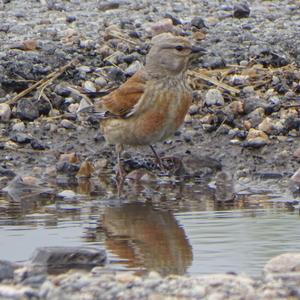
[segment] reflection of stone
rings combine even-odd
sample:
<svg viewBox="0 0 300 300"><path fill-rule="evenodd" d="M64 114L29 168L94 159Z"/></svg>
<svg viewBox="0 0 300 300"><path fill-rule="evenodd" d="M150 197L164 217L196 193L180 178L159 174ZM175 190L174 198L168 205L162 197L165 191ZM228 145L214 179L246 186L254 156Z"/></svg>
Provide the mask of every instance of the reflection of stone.
<svg viewBox="0 0 300 300"><path fill-rule="evenodd" d="M192 261L192 249L185 235L183 228L179 226L172 212L155 210L150 204L132 203L117 207L110 207L106 208L103 216L103 225L107 234L106 244L108 249L117 254L120 258L128 260L129 267L144 267L150 270L154 270L164 275L171 274L184 274Z"/></svg>

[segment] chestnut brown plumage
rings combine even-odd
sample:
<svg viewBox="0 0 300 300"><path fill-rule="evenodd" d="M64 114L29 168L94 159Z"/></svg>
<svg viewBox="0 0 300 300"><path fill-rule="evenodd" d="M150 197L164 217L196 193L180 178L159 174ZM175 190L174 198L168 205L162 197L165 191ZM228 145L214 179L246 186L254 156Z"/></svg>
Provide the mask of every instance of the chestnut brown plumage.
<svg viewBox="0 0 300 300"><path fill-rule="evenodd" d="M115 115L101 122L102 131L106 140L110 144L115 144L118 157L118 176L123 177L120 161L120 155L124 144L134 146L145 145L149 145L153 151L160 165L161 161L151 145L154 143L162 141L171 136L180 126L183 122L192 100L192 95L191 90L187 84L185 78L185 73L192 53L204 51L203 49L194 47L186 38L175 36L169 33L165 33L154 37L152 40L152 46L146 58L146 65L117 89L99 100L96 106L106 110Z"/></svg>

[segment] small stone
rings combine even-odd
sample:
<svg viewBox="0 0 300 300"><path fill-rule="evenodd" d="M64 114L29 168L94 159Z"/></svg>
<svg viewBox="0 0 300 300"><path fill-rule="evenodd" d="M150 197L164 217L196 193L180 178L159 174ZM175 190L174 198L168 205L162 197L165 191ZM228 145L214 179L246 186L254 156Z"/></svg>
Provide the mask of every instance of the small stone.
<svg viewBox="0 0 300 300"><path fill-rule="evenodd" d="M70 129L76 129L76 125L72 122L70 120L64 119L63 119L60 124L63 128Z"/></svg>
<svg viewBox="0 0 300 300"><path fill-rule="evenodd" d="M259 107L247 115L248 120L251 122L253 127L255 127L262 122L265 116L265 112L263 108Z"/></svg>
<svg viewBox="0 0 300 300"><path fill-rule="evenodd" d="M234 9L233 16L236 18L245 18L249 17L250 13L250 9L247 3L239 3L234 5Z"/></svg>
<svg viewBox="0 0 300 300"><path fill-rule="evenodd" d="M68 23L72 23L72 22L76 21L76 16L67 16L66 19L67 24Z"/></svg>
<svg viewBox="0 0 300 300"><path fill-rule="evenodd" d="M125 71L125 74L129 76L131 76L135 74L138 70L140 70L142 65L141 64L139 61L137 61L133 62Z"/></svg>
<svg viewBox="0 0 300 300"><path fill-rule="evenodd" d="M248 136L247 134L247 139L248 141L253 140L259 138L266 140L268 140L268 138L267 134L260 130L259 130L252 128L249 131Z"/></svg>
<svg viewBox="0 0 300 300"><path fill-rule="evenodd" d="M256 139L248 141L246 141L242 143L242 147L247 148L252 148L257 149L262 147L268 144L269 143L265 140L261 138L256 138Z"/></svg>
<svg viewBox="0 0 300 300"><path fill-rule="evenodd" d="M205 96L205 104L209 106L216 105L223 106L225 103L224 99L221 93L218 89L211 89L209 90L208 90Z"/></svg>
<svg viewBox="0 0 300 300"><path fill-rule="evenodd" d="M116 0L100 0L99 2L98 0L97 6L98 10L105 11L119 8L120 4L120 1Z"/></svg>
<svg viewBox="0 0 300 300"><path fill-rule="evenodd" d="M83 85L84 90L89 93L90 91L90 93L94 93L96 92L96 88L93 82L89 81L85 81Z"/></svg>
<svg viewBox="0 0 300 300"><path fill-rule="evenodd" d="M205 40L206 34L202 31L201 30L193 32L193 39L199 41L203 40L204 38Z"/></svg>
<svg viewBox="0 0 300 300"><path fill-rule="evenodd" d="M11 110L9 105L5 103L0 103L0 122L1 122L5 123L9 121L11 116Z"/></svg>
<svg viewBox="0 0 300 300"><path fill-rule="evenodd" d="M76 175L76 177L83 178L90 178L94 169L92 165L89 161L88 162L87 160L82 163L78 172Z"/></svg>
<svg viewBox="0 0 300 300"><path fill-rule="evenodd" d="M249 76L245 75L234 75L230 77L229 80L230 83L235 86L244 85L248 83Z"/></svg>
<svg viewBox="0 0 300 300"><path fill-rule="evenodd" d="M57 194L57 196L62 198L69 199L74 199L78 196L77 195L73 190L65 190Z"/></svg>
<svg viewBox="0 0 300 300"><path fill-rule="evenodd" d="M174 30L173 23L171 19L167 18L165 18L153 24L151 27L152 32L153 36L166 32L173 32Z"/></svg>
<svg viewBox="0 0 300 300"><path fill-rule="evenodd" d="M182 23L182 21L173 15L172 15L168 13L166 13L164 17L167 18L171 19L173 23L173 25L178 26L176 25L181 25Z"/></svg>
<svg viewBox="0 0 300 300"><path fill-rule="evenodd" d="M199 112L199 108L198 105L194 104L192 104L189 109L189 113L190 115L194 115L198 113Z"/></svg>
<svg viewBox="0 0 300 300"><path fill-rule="evenodd" d="M38 109L34 103L29 99L24 98L19 100L17 106L16 113L19 119L27 121L32 121L38 118L39 117L39 113Z"/></svg>
<svg viewBox="0 0 300 300"><path fill-rule="evenodd" d="M258 129L265 132L265 133L270 134L271 132L274 128L272 121L272 119L268 117L267 117L258 125Z"/></svg>
<svg viewBox="0 0 300 300"><path fill-rule="evenodd" d="M14 142L16 142L20 144L26 144L31 142L33 138L30 136L26 134L19 132L15 132L17 133L13 133L12 137L11 135L11 140Z"/></svg>
<svg viewBox="0 0 300 300"><path fill-rule="evenodd" d="M235 116L238 115L243 114L244 112L244 103L241 101L235 101L231 102L228 106L228 108L232 111Z"/></svg>
<svg viewBox="0 0 300 300"><path fill-rule="evenodd" d="M191 25L199 29L206 28L208 27L206 26L204 21L201 17L197 16L195 17L191 20Z"/></svg>
<svg viewBox="0 0 300 300"><path fill-rule="evenodd" d="M95 85L100 89L106 86L107 84L107 82L105 78L101 76L100 76L96 78L95 81Z"/></svg>
<svg viewBox="0 0 300 300"><path fill-rule="evenodd" d="M224 68L226 66L226 62L225 61L222 57L218 56L210 56L206 57L203 63L203 67L205 68L212 69Z"/></svg>
<svg viewBox="0 0 300 300"><path fill-rule="evenodd" d="M46 145L39 140L35 139L33 139L30 144L31 144L31 147L35 150L44 150L49 147L46 146Z"/></svg>
<svg viewBox="0 0 300 300"><path fill-rule="evenodd" d="M77 113L78 110L80 105L79 103L73 103L68 106L68 111L71 113Z"/></svg>

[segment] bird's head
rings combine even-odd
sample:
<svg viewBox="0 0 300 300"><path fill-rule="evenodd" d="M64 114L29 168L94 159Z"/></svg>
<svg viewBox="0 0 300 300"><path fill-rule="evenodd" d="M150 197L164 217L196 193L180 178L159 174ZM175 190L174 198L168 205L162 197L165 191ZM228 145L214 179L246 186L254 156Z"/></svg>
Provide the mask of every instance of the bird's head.
<svg viewBox="0 0 300 300"><path fill-rule="evenodd" d="M204 53L204 49L197 47L193 46L189 40L183 37L175 36L169 33L163 33L156 36L152 39L152 46L146 58L146 67L147 71L151 74L165 76L175 76L183 72L187 69L188 63L191 58L195 54L200 55Z"/></svg>

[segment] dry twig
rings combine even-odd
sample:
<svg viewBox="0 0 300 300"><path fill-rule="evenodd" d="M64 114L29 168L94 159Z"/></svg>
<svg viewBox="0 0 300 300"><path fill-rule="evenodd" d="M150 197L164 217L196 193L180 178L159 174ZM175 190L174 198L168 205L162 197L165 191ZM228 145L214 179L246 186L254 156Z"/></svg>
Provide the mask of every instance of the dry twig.
<svg viewBox="0 0 300 300"><path fill-rule="evenodd" d="M50 84L56 79L70 67L74 64L77 63L77 60L72 60L72 61L55 71L49 74L44 78L34 84L28 88L21 92L11 99L6 102L8 104L13 104L23 97L25 96L37 88L42 88L41 93L43 92L44 88Z"/></svg>

